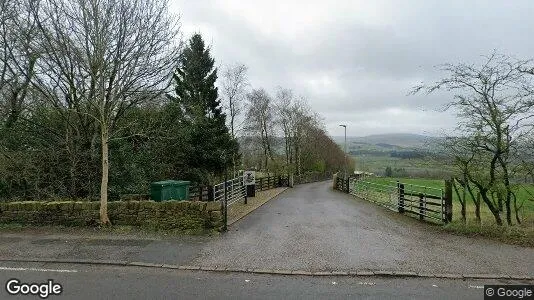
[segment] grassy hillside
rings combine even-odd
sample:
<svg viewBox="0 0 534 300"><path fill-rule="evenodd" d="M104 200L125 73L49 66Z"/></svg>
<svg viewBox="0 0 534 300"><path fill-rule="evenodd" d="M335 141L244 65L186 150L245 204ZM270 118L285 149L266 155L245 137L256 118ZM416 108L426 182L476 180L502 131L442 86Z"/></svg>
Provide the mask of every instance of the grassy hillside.
<svg viewBox="0 0 534 300"><path fill-rule="evenodd" d="M388 134L372 135L361 137L347 137L347 150L356 162L356 170L371 172L380 175L385 175L385 171L386 167L391 167L394 176L409 177L444 178L450 176L445 164L430 157L430 154L441 138L414 134L400 133L402 134ZM337 136L333 138L342 148L344 144L344 137Z"/></svg>
<svg viewBox="0 0 534 300"><path fill-rule="evenodd" d="M386 149L397 148L422 148L439 140L441 138L422 135L405 133L397 133L395 134L386 134L372 135L360 137L348 136L347 139L347 147L360 144L363 145L378 146ZM332 139L342 146L344 142L344 136L336 136Z"/></svg>

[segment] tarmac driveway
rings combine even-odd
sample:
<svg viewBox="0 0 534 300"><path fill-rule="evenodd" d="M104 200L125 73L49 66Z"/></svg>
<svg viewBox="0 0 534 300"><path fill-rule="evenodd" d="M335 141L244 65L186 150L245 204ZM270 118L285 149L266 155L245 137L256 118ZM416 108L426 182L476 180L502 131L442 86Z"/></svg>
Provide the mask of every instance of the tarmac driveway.
<svg viewBox="0 0 534 300"><path fill-rule="evenodd" d="M534 274L534 249L498 243L479 238L471 238L444 233L438 228L381 208L371 203L331 189L331 181L297 186L284 192L229 228L229 232L213 239L203 245L198 256L191 261L191 265L248 269L255 268L314 271L383 270L441 274L445 273L474 274Z"/></svg>

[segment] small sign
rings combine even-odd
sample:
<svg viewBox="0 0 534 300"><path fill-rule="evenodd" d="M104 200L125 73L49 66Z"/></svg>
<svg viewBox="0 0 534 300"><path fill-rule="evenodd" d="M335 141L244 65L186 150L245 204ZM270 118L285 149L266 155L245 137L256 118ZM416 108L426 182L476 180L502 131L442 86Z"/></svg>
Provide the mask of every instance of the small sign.
<svg viewBox="0 0 534 300"><path fill-rule="evenodd" d="M247 185L255 185L255 171L244 171L243 176L244 184Z"/></svg>

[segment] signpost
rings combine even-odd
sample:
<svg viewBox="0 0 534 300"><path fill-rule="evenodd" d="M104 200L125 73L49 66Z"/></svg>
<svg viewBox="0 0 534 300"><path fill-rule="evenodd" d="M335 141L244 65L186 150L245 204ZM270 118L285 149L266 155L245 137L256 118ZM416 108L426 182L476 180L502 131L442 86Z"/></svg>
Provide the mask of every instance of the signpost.
<svg viewBox="0 0 534 300"><path fill-rule="evenodd" d="M255 171L244 171L243 176L244 185L246 185L246 191L247 197L255 197L255 184L256 184L255 180L256 176L255 175Z"/></svg>

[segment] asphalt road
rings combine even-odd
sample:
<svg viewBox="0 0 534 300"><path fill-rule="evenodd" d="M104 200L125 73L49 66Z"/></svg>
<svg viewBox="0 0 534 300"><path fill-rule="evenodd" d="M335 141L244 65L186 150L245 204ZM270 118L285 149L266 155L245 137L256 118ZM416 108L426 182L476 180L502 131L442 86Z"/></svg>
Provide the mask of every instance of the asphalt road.
<svg viewBox="0 0 534 300"><path fill-rule="evenodd" d="M418 278L404 279L400 278L352 277L322 277L213 273L197 271L187 271L132 267L111 267L63 264L38 264L2 263L0 267L0 281L2 285L0 299L40 299L36 296L12 296L7 293L5 287L8 280L15 278L26 283L42 283L50 279L62 285L63 291L60 296L50 296L49 299L204 299L483 299L482 285L487 284L525 284L519 281L500 281L424 279Z"/></svg>
<svg viewBox="0 0 534 300"><path fill-rule="evenodd" d="M483 239L471 238L444 233L435 227L384 209L366 201L356 199L351 196L331 189L331 181L300 185L286 191L264 205L245 218L231 226L228 233L212 239L201 247L201 252L190 264L211 267L283 269L315 271L326 270L376 270L411 271L420 273L495 274L510 274L529 275L534 274L534 249L503 244Z"/></svg>
<svg viewBox="0 0 534 300"><path fill-rule="evenodd" d="M35 232L0 233L0 260L9 259L40 259L44 260L55 259L81 260L143 262L166 264L186 264L197 255L199 250L211 238L207 236L181 236L168 238L156 236L140 236L133 234L109 234L79 230L71 233L39 231Z"/></svg>

